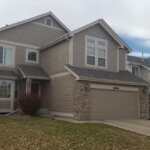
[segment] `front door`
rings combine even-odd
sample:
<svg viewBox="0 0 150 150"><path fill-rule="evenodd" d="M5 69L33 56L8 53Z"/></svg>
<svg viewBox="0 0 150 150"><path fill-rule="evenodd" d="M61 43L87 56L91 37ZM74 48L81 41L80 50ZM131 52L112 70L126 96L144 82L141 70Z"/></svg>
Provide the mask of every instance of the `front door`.
<svg viewBox="0 0 150 150"><path fill-rule="evenodd" d="M34 83L34 81L31 85L31 94L35 94L40 96L40 84L38 83Z"/></svg>

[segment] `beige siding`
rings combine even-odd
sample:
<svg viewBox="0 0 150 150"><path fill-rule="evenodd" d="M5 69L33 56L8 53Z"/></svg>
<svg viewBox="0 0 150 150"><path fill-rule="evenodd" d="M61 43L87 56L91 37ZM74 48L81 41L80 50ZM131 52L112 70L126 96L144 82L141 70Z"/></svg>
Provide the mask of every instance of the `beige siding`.
<svg viewBox="0 0 150 150"><path fill-rule="evenodd" d="M94 120L102 120L119 119L134 119L138 118L138 92L119 91L109 90L104 90L92 89L90 93L91 107L91 119Z"/></svg>
<svg viewBox="0 0 150 150"><path fill-rule="evenodd" d="M49 106L48 107L49 110L55 112L68 113L72 113L73 107L73 94L74 88L73 90L74 85L74 81L75 81L72 75L68 75L64 76L55 78L52 78L50 82L45 84L44 89L42 89L43 94L42 99L44 99L48 102L46 104L45 102L45 107Z"/></svg>
<svg viewBox="0 0 150 150"><path fill-rule="evenodd" d="M33 23L29 23L13 28L6 30L2 32L1 31L0 38L2 40L6 40L14 42L22 43L31 45L42 46L57 38L62 35L65 34L65 31L57 30L50 28L39 25Z"/></svg>
<svg viewBox="0 0 150 150"><path fill-rule="evenodd" d="M51 16L47 16L52 20L52 26L58 28L62 29L63 30L64 30L59 24L58 22L54 20ZM35 22L43 24L45 24L45 18L48 18L46 17L39 19L35 21Z"/></svg>
<svg viewBox="0 0 150 150"><path fill-rule="evenodd" d="M7 101L3 100L5 101L0 101L0 108L1 110L6 109L10 109L11 107L11 102L9 101Z"/></svg>
<svg viewBox="0 0 150 150"><path fill-rule="evenodd" d="M118 45L110 35L99 25L96 25L79 33L75 35L73 45L73 63L75 66L79 66L84 67L85 65L85 36L87 35L102 39L104 39L108 41L108 69L106 70L113 71L117 71L117 49Z"/></svg>
<svg viewBox="0 0 150 150"><path fill-rule="evenodd" d="M40 63L41 65L49 75L61 72L64 72L65 70L64 65L69 63L69 41L65 41L63 42L58 44L52 47L51 47L44 51L40 53Z"/></svg>
<svg viewBox="0 0 150 150"><path fill-rule="evenodd" d="M126 70L126 51L124 50L119 50L119 70Z"/></svg>

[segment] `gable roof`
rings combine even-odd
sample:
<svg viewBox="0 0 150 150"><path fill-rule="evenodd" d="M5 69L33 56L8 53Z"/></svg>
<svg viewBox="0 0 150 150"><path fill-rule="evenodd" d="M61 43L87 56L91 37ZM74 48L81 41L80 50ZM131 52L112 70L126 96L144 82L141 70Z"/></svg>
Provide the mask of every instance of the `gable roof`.
<svg viewBox="0 0 150 150"><path fill-rule="evenodd" d="M49 80L49 76L48 75L43 69L41 66L29 65L20 64L19 63L18 68L21 73L23 78L27 78L38 79Z"/></svg>
<svg viewBox="0 0 150 150"><path fill-rule="evenodd" d="M142 85L144 86L149 84L149 83L142 79L132 74L128 71L124 71L114 72L100 70L87 68L71 66L70 65L66 65L66 69L71 73L78 79L76 80L85 80L99 82L110 83L114 83L130 85Z"/></svg>
<svg viewBox="0 0 150 150"><path fill-rule="evenodd" d="M95 21L82 27L77 29L73 31L72 30L72 34L76 34L80 32L93 26L97 24L99 24L107 31L110 36L112 36L113 39L119 44L120 44L121 48L125 48L124 47L130 52L132 51L130 47L129 49L129 47L119 36L103 19L99 19Z"/></svg>
<svg viewBox="0 0 150 150"><path fill-rule="evenodd" d="M129 63L134 63L138 65L140 65L144 67L149 70L150 70L150 58L143 58L143 59L140 57L132 56L128 56L127 59Z"/></svg>
<svg viewBox="0 0 150 150"><path fill-rule="evenodd" d="M71 32L70 31L57 17L50 11L50 12L45 13L31 18L29 19L24 20L13 24L7 25L1 28L0 27L0 31L2 31L12 28L25 24L33 21L39 19L50 15L50 17L51 15L53 19L54 18L67 32Z"/></svg>
<svg viewBox="0 0 150 150"><path fill-rule="evenodd" d="M122 48L126 48L128 52L131 52L132 50L119 36L103 19L99 19L95 21L82 27L77 29L73 31L68 33L67 35L62 38L59 38L59 40L57 39L40 48L40 50L47 48L53 45L53 43L55 44L60 42L64 40L67 36L72 37L76 34L95 25L98 24L100 24L108 33L121 47Z"/></svg>

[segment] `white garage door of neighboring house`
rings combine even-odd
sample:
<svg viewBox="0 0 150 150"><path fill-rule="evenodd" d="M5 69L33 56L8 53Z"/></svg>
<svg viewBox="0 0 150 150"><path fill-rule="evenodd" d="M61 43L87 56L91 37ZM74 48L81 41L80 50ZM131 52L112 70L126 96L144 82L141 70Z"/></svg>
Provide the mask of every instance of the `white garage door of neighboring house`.
<svg viewBox="0 0 150 150"><path fill-rule="evenodd" d="M90 91L91 109L91 119L96 120L102 120L121 119L134 119L138 118L138 90L136 89L132 90L134 91L129 91L125 90L127 88L123 88L124 90L112 90L107 88L107 89L97 89L92 88Z"/></svg>

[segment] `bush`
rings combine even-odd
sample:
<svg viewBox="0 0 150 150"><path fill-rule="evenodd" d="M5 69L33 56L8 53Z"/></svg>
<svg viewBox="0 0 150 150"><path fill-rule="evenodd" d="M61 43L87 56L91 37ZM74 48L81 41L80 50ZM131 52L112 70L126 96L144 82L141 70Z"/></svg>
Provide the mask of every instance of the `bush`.
<svg viewBox="0 0 150 150"><path fill-rule="evenodd" d="M32 94L23 94L23 95L19 97L19 104L24 114L33 116L37 115L39 108L40 110L41 105L41 101L38 95Z"/></svg>

